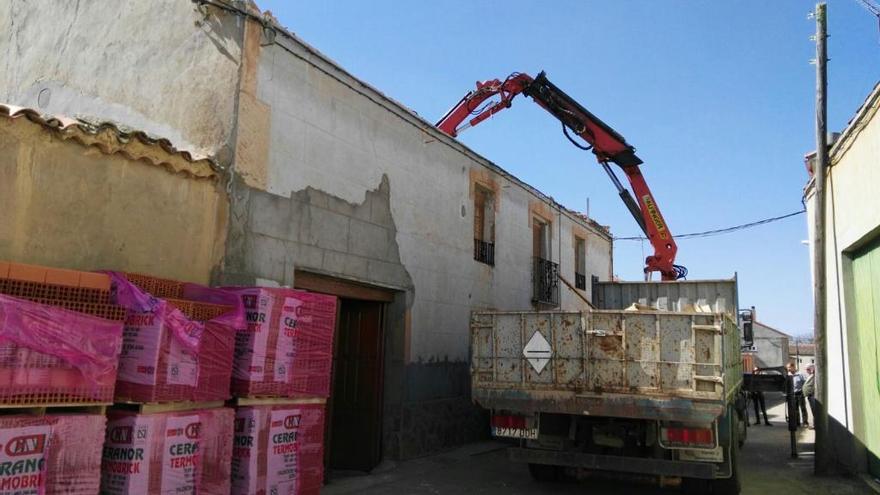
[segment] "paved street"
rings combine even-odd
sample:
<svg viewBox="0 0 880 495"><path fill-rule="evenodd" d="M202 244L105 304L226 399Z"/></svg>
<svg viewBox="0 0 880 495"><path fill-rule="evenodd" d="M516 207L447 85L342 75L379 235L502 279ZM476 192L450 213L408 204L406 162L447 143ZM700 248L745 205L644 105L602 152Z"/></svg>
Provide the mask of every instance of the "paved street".
<svg viewBox="0 0 880 495"><path fill-rule="evenodd" d="M391 494L496 494L515 495L560 494L619 494L623 489L629 495L670 494L679 493L675 487L659 488L648 483L626 480L590 479L547 484L533 481L524 465L507 462L502 444L491 442L470 445L450 452L433 456L380 467L375 474L356 476L339 475L324 488L322 495L364 494L368 495ZM757 426L750 428L747 442L742 452L743 495L778 495L819 494L842 495L875 493L860 480L840 478L817 478L812 475L813 449L813 432L808 430L800 432L800 458L792 460L789 456L788 434L785 427L783 406L775 401L767 400L774 405L768 410L773 427Z"/></svg>

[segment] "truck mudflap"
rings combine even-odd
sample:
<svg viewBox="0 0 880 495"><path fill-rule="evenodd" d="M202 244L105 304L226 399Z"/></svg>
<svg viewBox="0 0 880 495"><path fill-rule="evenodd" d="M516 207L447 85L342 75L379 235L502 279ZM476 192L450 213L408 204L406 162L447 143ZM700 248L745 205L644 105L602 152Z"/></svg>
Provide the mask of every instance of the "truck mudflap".
<svg viewBox="0 0 880 495"><path fill-rule="evenodd" d="M717 477L715 464L695 462L590 454L578 452L566 452L550 450L519 448L509 448L508 453L510 459L515 462L573 467L599 471L606 471L688 478L713 479Z"/></svg>

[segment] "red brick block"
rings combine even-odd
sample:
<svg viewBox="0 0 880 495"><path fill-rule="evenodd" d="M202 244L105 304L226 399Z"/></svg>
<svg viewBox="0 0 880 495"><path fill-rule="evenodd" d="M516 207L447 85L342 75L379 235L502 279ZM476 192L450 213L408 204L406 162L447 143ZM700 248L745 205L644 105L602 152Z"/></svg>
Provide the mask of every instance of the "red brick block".
<svg viewBox="0 0 880 495"><path fill-rule="evenodd" d="M111 282L109 276L103 273L81 272L80 278L79 287L83 288L92 289L103 291L110 291Z"/></svg>
<svg viewBox="0 0 880 495"><path fill-rule="evenodd" d="M46 272L45 283L71 287L80 287L80 282L81 272L73 270L50 268Z"/></svg>
<svg viewBox="0 0 880 495"><path fill-rule="evenodd" d="M9 278L15 280L35 282L44 283L46 278L47 267L16 263L10 263Z"/></svg>

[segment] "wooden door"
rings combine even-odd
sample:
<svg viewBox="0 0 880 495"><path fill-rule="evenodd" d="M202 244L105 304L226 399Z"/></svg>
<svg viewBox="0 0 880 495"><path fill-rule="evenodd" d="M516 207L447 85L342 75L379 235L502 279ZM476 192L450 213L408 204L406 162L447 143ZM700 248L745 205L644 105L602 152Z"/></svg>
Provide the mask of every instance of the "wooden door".
<svg viewBox="0 0 880 495"><path fill-rule="evenodd" d="M341 303L336 352L334 359L334 379L332 395L330 454L330 468L335 469L369 471L379 463L381 456L381 446L383 347L382 315L383 303L342 298Z"/></svg>
<svg viewBox="0 0 880 495"><path fill-rule="evenodd" d="M866 447L868 455L868 469L872 476L880 476L880 421L877 416L877 412L880 408L880 238L853 254L852 260L853 286L853 296L856 325L848 331L850 355L850 369L854 410L856 436Z"/></svg>

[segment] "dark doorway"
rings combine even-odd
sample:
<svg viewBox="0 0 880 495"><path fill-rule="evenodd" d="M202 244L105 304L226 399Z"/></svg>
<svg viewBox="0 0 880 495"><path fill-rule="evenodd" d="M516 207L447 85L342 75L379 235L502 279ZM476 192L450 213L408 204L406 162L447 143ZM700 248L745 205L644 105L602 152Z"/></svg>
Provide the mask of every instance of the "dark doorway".
<svg viewBox="0 0 880 495"><path fill-rule="evenodd" d="M383 302L341 298L334 359L334 373L331 402L329 465L331 469L369 471L379 463L381 458L381 436L383 368Z"/></svg>

